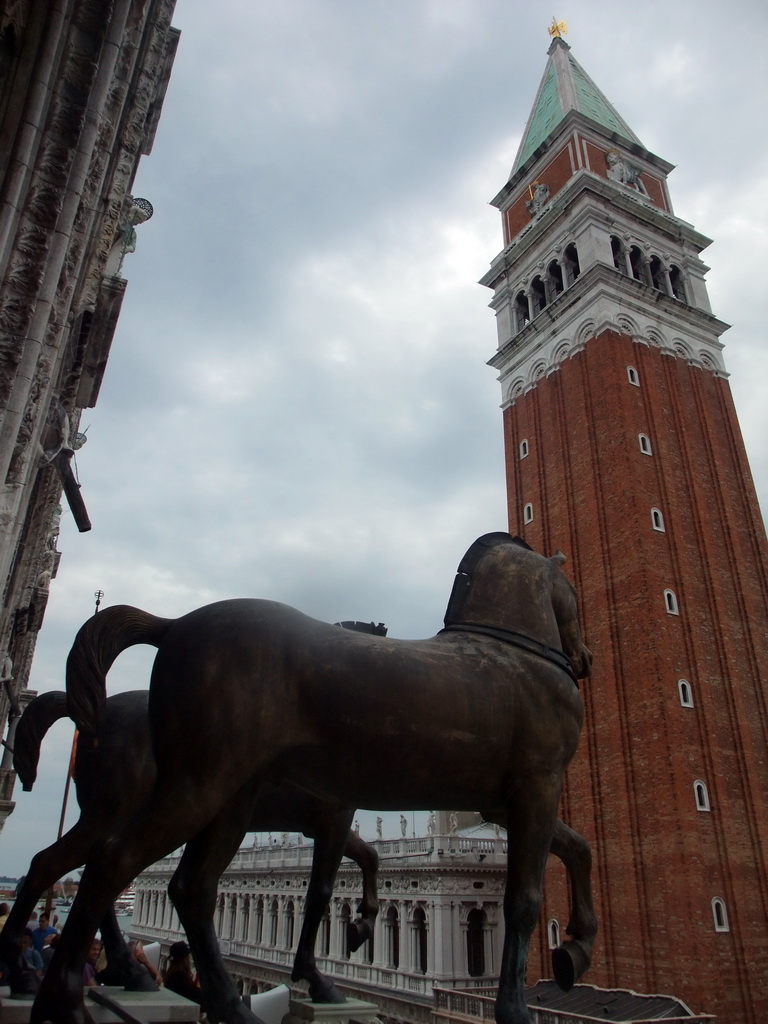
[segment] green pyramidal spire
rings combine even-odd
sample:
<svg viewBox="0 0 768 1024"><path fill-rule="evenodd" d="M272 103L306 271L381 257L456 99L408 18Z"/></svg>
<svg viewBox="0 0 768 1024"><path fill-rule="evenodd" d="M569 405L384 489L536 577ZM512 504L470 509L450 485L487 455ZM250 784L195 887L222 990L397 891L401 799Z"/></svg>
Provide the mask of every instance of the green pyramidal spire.
<svg viewBox="0 0 768 1024"><path fill-rule="evenodd" d="M548 61L512 170L513 175L543 142L570 111L574 110L596 122L613 133L617 133L627 140L643 146L639 139L571 54L569 45L560 37L555 37L548 51Z"/></svg>

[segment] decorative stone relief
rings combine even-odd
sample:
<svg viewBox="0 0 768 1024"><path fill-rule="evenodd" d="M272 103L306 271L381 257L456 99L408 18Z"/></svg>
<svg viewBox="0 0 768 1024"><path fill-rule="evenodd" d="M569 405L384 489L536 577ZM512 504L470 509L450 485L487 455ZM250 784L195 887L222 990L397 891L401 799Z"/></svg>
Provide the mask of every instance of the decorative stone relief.
<svg viewBox="0 0 768 1024"><path fill-rule="evenodd" d="M641 179L641 169L623 158L617 149L611 149L606 153L607 175L609 179L634 190L645 196L649 195Z"/></svg>
<svg viewBox="0 0 768 1024"><path fill-rule="evenodd" d="M526 202L526 207L532 217L536 215L548 204L551 193L550 187L544 183L536 182L533 187L532 198Z"/></svg>

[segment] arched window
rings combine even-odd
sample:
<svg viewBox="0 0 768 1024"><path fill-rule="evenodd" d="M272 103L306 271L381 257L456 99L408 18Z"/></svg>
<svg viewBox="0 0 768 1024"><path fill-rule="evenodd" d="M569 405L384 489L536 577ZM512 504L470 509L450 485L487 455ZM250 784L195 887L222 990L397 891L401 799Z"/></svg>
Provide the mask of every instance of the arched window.
<svg viewBox="0 0 768 1024"><path fill-rule="evenodd" d="M665 532L665 528L663 516L660 510L656 508L651 509L652 526L654 530L661 532Z"/></svg>
<svg viewBox="0 0 768 1024"><path fill-rule="evenodd" d="M533 520L533 507L531 503L527 503L524 507L523 514L523 520L524 524L530 524Z"/></svg>
<svg viewBox="0 0 768 1024"><path fill-rule="evenodd" d="M630 248L629 254L630 264L632 272L632 276L636 279L641 281L644 280L644 258L642 252L638 246L635 245Z"/></svg>
<svg viewBox="0 0 768 1024"><path fill-rule="evenodd" d="M384 917L385 944L385 951L387 966L393 969L399 968L399 918L397 910L394 906L390 906L387 910Z"/></svg>
<svg viewBox="0 0 768 1024"><path fill-rule="evenodd" d="M549 949L556 949L560 944L560 933L559 924L556 919L551 919L548 924L548 931Z"/></svg>
<svg viewBox="0 0 768 1024"><path fill-rule="evenodd" d="M706 784L700 780L696 780L694 783L694 789L696 809L700 811L710 811L711 809Z"/></svg>
<svg viewBox="0 0 768 1024"><path fill-rule="evenodd" d="M726 905L723 899L719 897L714 897L711 902L714 924L716 932L729 932L729 925Z"/></svg>
<svg viewBox="0 0 768 1024"><path fill-rule="evenodd" d="M677 598L674 591L665 588L664 594L665 610L672 615L679 615L679 608Z"/></svg>
<svg viewBox="0 0 768 1024"><path fill-rule="evenodd" d="M522 330L530 321L530 316L528 300L525 291L520 290L516 296L514 302L514 313L516 333Z"/></svg>
<svg viewBox="0 0 768 1024"><path fill-rule="evenodd" d="M671 289L674 297L683 302L687 302L686 291L682 273L679 267L671 265L669 269L669 276Z"/></svg>
<svg viewBox="0 0 768 1024"><path fill-rule="evenodd" d="M486 970L485 965L484 933L488 917L483 909L475 908L468 913L466 938L467 944L467 964L468 974L473 977L478 977L484 975Z"/></svg>
<svg viewBox="0 0 768 1024"><path fill-rule="evenodd" d="M294 935L295 910L293 901L289 901L286 907L285 913L284 934L284 948L291 951L293 947Z"/></svg>
<svg viewBox="0 0 768 1024"><path fill-rule="evenodd" d="M232 939L236 938L237 906L237 897L233 895L230 899L229 908L228 937Z"/></svg>
<svg viewBox="0 0 768 1024"><path fill-rule="evenodd" d="M549 293L549 300L552 301L564 290L564 284L562 268L557 260L552 260L547 268L547 282Z"/></svg>
<svg viewBox="0 0 768 1024"><path fill-rule="evenodd" d="M264 900L260 897L257 902L256 909L255 934L254 938L257 944L261 944L263 940L264 905Z"/></svg>
<svg viewBox="0 0 768 1024"><path fill-rule="evenodd" d="M627 375L629 383L633 385L638 387L640 386L639 375L635 367L631 366L627 366Z"/></svg>
<svg viewBox="0 0 768 1024"><path fill-rule="evenodd" d="M564 260L565 282L566 286L570 285L577 279L580 274L580 266L578 254L575 244L571 243L566 248L564 254Z"/></svg>
<svg viewBox="0 0 768 1024"><path fill-rule="evenodd" d="M646 435L641 433L638 436L640 451L644 454L648 455L652 455L652 448L650 440Z"/></svg>
<svg viewBox="0 0 768 1024"><path fill-rule="evenodd" d="M681 706L691 708L694 706L692 696L691 684L686 679L680 679L678 682L678 687Z"/></svg>
<svg viewBox="0 0 768 1024"><path fill-rule="evenodd" d="M223 935L225 912L225 898L223 894L221 894L218 903L218 921L217 934L222 937Z"/></svg>
<svg viewBox="0 0 768 1024"><path fill-rule="evenodd" d="M247 941L248 937L250 918L250 897L246 896L243 905L241 924L241 932L240 937L243 942Z"/></svg>
<svg viewBox="0 0 768 1024"><path fill-rule="evenodd" d="M519 448L519 455L520 459L526 458L529 453L529 444L527 439L523 439L520 443Z"/></svg>
<svg viewBox="0 0 768 1024"><path fill-rule="evenodd" d="M657 255L653 255L648 263L652 286L656 289L661 291L665 290L664 284L663 267L660 259Z"/></svg>
<svg viewBox="0 0 768 1024"><path fill-rule="evenodd" d="M342 906L339 915L340 947L343 951L342 955L346 959L350 959L349 936L349 926L351 919L351 913L349 904L345 902Z"/></svg>
<svg viewBox="0 0 768 1024"><path fill-rule="evenodd" d="M546 307L547 303L546 289L543 281L540 276L536 276L531 283L531 295L532 315L535 316Z"/></svg>
<svg viewBox="0 0 768 1024"><path fill-rule="evenodd" d="M277 944L278 934L278 914L279 908L277 899L273 899L269 908L269 924L268 945L274 948Z"/></svg>
<svg viewBox="0 0 768 1024"><path fill-rule="evenodd" d="M418 908L414 911L413 918L414 936L415 940L414 944L415 958L415 970L422 974L426 974L428 969L428 952L427 933L426 914L422 908Z"/></svg>
<svg viewBox="0 0 768 1024"><path fill-rule="evenodd" d="M620 239L616 236L611 236L611 246L613 261L615 268L623 274L626 274L626 266L624 245Z"/></svg>

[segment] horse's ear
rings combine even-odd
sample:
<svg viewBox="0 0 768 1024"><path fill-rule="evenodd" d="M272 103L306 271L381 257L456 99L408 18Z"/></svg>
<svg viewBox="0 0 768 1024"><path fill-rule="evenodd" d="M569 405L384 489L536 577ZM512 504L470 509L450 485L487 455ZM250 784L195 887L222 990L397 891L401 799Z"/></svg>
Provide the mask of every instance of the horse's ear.
<svg viewBox="0 0 768 1024"><path fill-rule="evenodd" d="M551 560L555 562L560 566L561 566L567 561L567 557L563 552L559 550L552 556Z"/></svg>

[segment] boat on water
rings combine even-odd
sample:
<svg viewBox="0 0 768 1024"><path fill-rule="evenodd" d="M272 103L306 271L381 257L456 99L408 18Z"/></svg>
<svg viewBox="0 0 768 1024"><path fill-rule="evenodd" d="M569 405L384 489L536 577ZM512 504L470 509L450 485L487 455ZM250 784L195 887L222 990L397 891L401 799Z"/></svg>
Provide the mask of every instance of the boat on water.
<svg viewBox="0 0 768 1024"><path fill-rule="evenodd" d="M135 899L135 888L132 884L121 895L115 903L115 909L118 916L129 916L133 914Z"/></svg>

